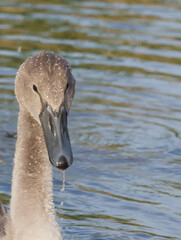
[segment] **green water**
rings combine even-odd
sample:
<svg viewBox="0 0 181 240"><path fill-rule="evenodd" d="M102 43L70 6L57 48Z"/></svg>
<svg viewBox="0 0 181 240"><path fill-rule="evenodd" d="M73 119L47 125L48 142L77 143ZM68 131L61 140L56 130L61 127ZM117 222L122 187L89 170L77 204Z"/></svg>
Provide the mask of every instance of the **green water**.
<svg viewBox="0 0 181 240"><path fill-rule="evenodd" d="M50 1L0 0L0 199L8 207L11 193L11 176L16 138L12 138L11 134L16 134L18 107L14 94L14 78L20 64L29 56L44 50L56 52L66 58L72 67L76 82L76 92L69 119L69 128L74 156L74 163L66 172L66 190L61 193L62 177L60 171L54 170L54 200L57 213L57 220L62 229L63 240L115 240L119 239L128 240L146 240L181 239L181 107L181 0L142 0L64 1L54 0Z"/></svg>

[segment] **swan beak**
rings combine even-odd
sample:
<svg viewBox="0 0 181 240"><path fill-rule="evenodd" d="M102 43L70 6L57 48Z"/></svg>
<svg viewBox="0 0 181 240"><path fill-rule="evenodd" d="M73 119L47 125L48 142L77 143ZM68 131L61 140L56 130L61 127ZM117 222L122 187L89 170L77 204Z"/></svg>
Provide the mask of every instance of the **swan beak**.
<svg viewBox="0 0 181 240"><path fill-rule="evenodd" d="M39 116L42 126L47 149L48 151L49 158L52 165L59 169L63 171L71 165L73 161L73 156L69 137L67 123L67 114L66 109L64 105L61 106L59 112L57 113L53 112L52 108L49 105L45 104Z"/></svg>

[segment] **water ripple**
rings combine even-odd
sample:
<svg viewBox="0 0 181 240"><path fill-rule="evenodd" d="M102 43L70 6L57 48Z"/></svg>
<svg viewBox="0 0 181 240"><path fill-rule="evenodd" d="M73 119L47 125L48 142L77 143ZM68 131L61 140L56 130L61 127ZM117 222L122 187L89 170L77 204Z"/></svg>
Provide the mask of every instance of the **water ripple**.
<svg viewBox="0 0 181 240"><path fill-rule="evenodd" d="M0 40L0 191L0 199L8 206L10 197L11 175L16 138L9 137L16 136L18 105L14 95L14 78L18 68L26 57L37 53L43 49L56 52L67 58L73 68L73 72L77 81L75 97L69 119L69 126L74 156L74 164L67 172L66 189L63 194L60 192L61 178L59 171L54 170L54 197L58 220L61 226L64 239L153 239L157 240L172 239L180 239L181 210L180 205L181 194L180 177L181 135L181 83L180 79L181 73L181 2L177 0L169 1L145 1L141 0L99 1L67 1L60 2L53 0L49 3L43 0L36 3L32 1L28 3L23 0L15 1L1 1L0 26L1 31Z"/></svg>

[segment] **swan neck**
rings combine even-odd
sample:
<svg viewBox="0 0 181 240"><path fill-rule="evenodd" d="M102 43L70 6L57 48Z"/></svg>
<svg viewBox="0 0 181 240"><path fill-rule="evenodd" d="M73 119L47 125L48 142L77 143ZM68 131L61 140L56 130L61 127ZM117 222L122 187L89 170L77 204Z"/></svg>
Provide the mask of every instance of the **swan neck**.
<svg viewBox="0 0 181 240"><path fill-rule="evenodd" d="M55 221L55 215L53 202L52 195L52 180L51 165L49 160L42 129L38 122L31 117L31 116L25 109L21 108L20 111L18 121L18 135L17 139L15 156L14 161L13 179L12 188L11 209L10 213L11 223L16 228L16 232L22 230L29 229L28 231L34 230L38 227L39 228L45 229L47 224L47 230L50 226L54 226L52 231L57 232L57 225ZM51 231L50 228L49 235Z"/></svg>

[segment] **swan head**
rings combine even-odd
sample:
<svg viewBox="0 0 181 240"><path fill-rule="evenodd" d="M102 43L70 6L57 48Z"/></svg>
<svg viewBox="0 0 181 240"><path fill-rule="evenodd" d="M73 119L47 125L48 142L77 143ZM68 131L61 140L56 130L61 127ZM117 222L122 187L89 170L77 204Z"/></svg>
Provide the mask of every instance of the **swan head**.
<svg viewBox="0 0 181 240"><path fill-rule="evenodd" d="M67 124L67 116L69 112L72 100L74 95L75 81L68 63L65 59L53 53L48 53L44 51L36 55L28 58L20 67L16 76L15 87L15 93L21 109L21 107L25 108L30 114L42 127L47 148L50 161L56 167L62 170L64 170L72 164L73 158Z"/></svg>

